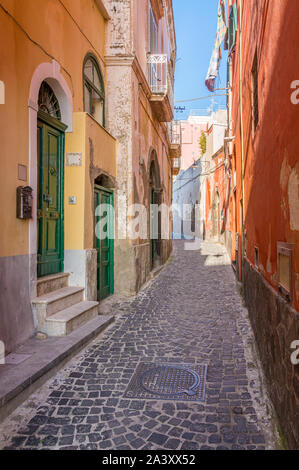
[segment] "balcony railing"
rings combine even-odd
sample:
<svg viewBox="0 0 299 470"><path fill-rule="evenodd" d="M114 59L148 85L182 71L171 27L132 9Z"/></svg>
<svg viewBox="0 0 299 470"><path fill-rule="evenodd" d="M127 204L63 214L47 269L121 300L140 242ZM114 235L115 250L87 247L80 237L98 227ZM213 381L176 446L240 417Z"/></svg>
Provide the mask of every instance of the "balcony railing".
<svg viewBox="0 0 299 470"><path fill-rule="evenodd" d="M168 122L172 120L173 116L174 101L173 80L167 54L150 54L148 57L148 79L152 95L151 101L156 104L159 103L157 110L160 115L162 121ZM162 118L164 114L165 119Z"/></svg>
<svg viewBox="0 0 299 470"><path fill-rule="evenodd" d="M180 157L182 153L181 136L181 125L180 121L172 121L166 124L170 141L170 145L169 154L171 158L178 158Z"/></svg>
<svg viewBox="0 0 299 470"><path fill-rule="evenodd" d="M166 54L151 54L148 56L149 74L149 82L151 90L153 94L166 94L168 90L168 59Z"/></svg>
<svg viewBox="0 0 299 470"><path fill-rule="evenodd" d="M172 161L172 172L175 176L176 175L180 172L181 166L181 157L179 158L174 158Z"/></svg>
<svg viewBox="0 0 299 470"><path fill-rule="evenodd" d="M170 141L171 145L181 145L181 125L180 121L172 121L168 123L166 123L168 131Z"/></svg>

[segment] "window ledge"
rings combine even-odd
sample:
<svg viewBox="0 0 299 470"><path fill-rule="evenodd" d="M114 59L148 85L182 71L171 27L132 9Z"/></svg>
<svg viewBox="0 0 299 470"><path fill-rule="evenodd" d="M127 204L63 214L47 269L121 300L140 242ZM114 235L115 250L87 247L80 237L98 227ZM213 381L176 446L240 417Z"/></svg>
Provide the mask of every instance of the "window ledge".
<svg viewBox="0 0 299 470"><path fill-rule="evenodd" d="M112 138L116 141L116 138L108 132L106 128L94 118L94 116L87 112L85 112L86 116L87 116L95 123Z"/></svg>

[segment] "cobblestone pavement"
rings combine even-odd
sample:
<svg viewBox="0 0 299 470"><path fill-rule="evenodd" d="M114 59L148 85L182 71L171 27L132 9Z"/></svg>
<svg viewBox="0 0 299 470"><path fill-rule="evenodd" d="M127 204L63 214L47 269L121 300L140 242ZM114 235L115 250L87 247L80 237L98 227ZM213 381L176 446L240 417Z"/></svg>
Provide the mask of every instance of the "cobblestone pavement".
<svg viewBox="0 0 299 470"><path fill-rule="evenodd" d="M172 261L136 298L115 303L113 312L117 315L116 322L99 338L35 393L0 426L0 448L37 449L172 449L272 449L276 447L276 438L268 400L258 363L255 358L251 328L230 266L223 248L215 244L203 244L200 251L184 251L184 242L176 241ZM124 398L124 394L139 362L197 364L208 364L206 395L204 403L195 402L131 399Z"/></svg>

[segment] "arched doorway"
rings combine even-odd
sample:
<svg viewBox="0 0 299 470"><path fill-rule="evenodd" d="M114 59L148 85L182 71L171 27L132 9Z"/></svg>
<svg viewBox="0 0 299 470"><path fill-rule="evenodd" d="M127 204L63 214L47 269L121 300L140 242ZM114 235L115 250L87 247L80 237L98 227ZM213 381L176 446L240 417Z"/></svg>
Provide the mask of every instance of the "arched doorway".
<svg viewBox="0 0 299 470"><path fill-rule="evenodd" d="M161 265L162 246L161 245L161 213L156 210L162 203L162 192L159 167L157 157L155 150L153 150L151 154L149 169L149 198L151 206L150 215L150 229L151 239L150 248L151 270L156 268Z"/></svg>
<svg viewBox="0 0 299 470"><path fill-rule="evenodd" d="M45 82L51 87L58 101L61 115L61 122L68 126L64 133L71 133L73 129L73 98L71 90L66 80L62 74L59 63L54 60L51 62L45 62L38 65L33 74L31 82L28 102L29 120L29 184L33 190L33 216L29 223L29 242L30 264L29 282L31 298L37 297L37 261L38 239L37 235L38 229L38 219L37 221L38 209L39 179L38 169L39 165L38 160L38 128L39 96L42 83ZM37 324L36 317L34 322Z"/></svg>
<svg viewBox="0 0 299 470"><path fill-rule="evenodd" d="M64 266L64 156L65 135L66 125L61 122L61 112L58 100L51 86L44 80L39 89L37 123L37 236L37 277L41 277L58 273L63 272Z"/></svg>

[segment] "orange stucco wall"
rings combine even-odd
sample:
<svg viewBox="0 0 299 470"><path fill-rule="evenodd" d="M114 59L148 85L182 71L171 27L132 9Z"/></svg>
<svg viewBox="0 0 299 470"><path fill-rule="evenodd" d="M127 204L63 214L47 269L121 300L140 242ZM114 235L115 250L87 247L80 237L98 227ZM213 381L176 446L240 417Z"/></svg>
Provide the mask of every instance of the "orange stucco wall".
<svg viewBox="0 0 299 470"><path fill-rule="evenodd" d="M29 170L29 120L28 102L30 86L33 74L39 64L56 60L61 66L61 71L73 95L74 112L83 112L83 102L82 67L85 55L90 51L97 57L105 79L104 57L105 37L105 21L93 0L63 0L62 4L55 0L4 0L1 2L7 13L0 8L0 78L5 84L6 91L5 104L0 106L0 134L1 150L0 197L5 203L5 210L1 210L0 221L5 230L0 236L0 256L20 255L28 253L28 221L21 221L16 218L16 186L29 183L17 180L17 164L27 165L27 178ZM19 26L14 22L13 18L18 22Z"/></svg>

